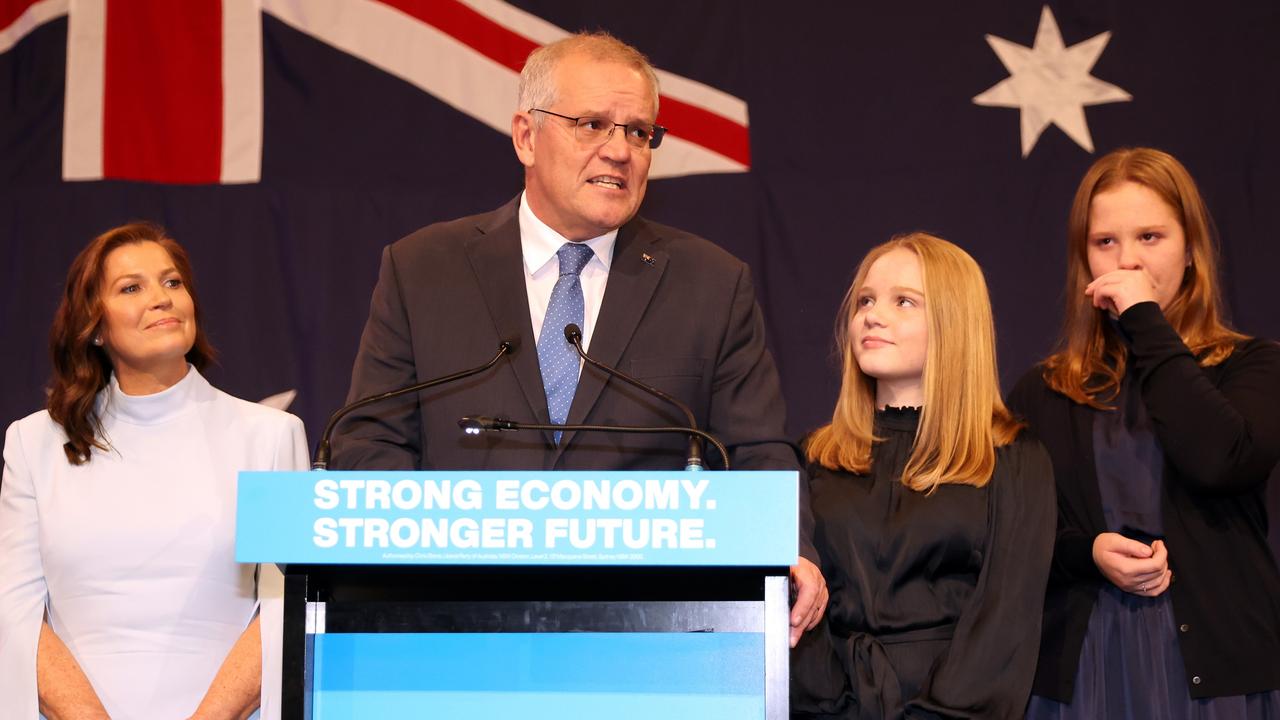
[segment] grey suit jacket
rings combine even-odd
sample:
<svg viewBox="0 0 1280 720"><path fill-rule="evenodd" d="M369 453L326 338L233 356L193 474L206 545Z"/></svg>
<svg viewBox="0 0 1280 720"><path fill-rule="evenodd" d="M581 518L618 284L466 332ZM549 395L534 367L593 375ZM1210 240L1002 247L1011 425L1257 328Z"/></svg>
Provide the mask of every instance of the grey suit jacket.
<svg viewBox="0 0 1280 720"><path fill-rule="evenodd" d="M518 199L495 211L426 227L385 248L348 395L351 400L480 365L493 356L502 340L515 341L517 350L486 373L353 413L334 434L331 468L340 469L606 469L615 470L682 468L687 444L681 436L567 432L557 446L549 432L462 434L456 422L465 415L491 415L518 421L549 422L528 306L517 214ZM775 365L765 343L764 324L746 265L713 244L691 234L636 218L619 229L605 293L588 350L592 356L686 402L702 428L728 445L734 469L781 469L801 472L801 552L814 561L806 479L784 429L785 410ZM680 411L587 365L582 372L567 423L614 425L684 425ZM708 447L707 464L715 468L720 458Z"/></svg>

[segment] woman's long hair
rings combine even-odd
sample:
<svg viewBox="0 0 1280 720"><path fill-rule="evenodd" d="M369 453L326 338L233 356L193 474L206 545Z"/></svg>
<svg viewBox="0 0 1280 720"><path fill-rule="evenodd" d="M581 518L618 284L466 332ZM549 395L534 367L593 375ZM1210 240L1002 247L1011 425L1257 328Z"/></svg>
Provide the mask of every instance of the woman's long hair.
<svg viewBox="0 0 1280 720"><path fill-rule="evenodd" d="M1192 178L1184 166L1168 153L1149 148L1124 148L1103 156L1087 171L1076 192L1068 222L1068 246L1064 320L1056 352L1045 360L1044 377L1046 385L1076 402L1101 409L1117 394L1126 369L1127 348L1105 317L1105 311L1093 307L1083 290L1093 280L1087 258L1090 208L1093 198L1126 182L1137 183L1155 192L1175 213L1182 225L1189 263L1175 297L1162 312L1203 366L1215 365L1228 357L1245 336L1233 331L1223 319L1217 279L1217 246L1210 215Z"/></svg>
<svg viewBox="0 0 1280 720"><path fill-rule="evenodd" d="M980 267L968 254L950 242L922 232L895 237L871 250L860 264L839 311L835 335L843 366L841 387L831 423L812 434L804 449L809 460L829 468L865 473L870 470L874 420L876 380L862 371L853 354L851 324L857 309L857 297L874 262L892 250L903 249L913 252L920 261L928 336L923 381L924 406L912 451L901 481L914 490L929 493L945 482L983 487L990 479L995 465L995 448L1012 443L1021 428L1001 400L997 367L994 323L987 287Z"/></svg>
<svg viewBox="0 0 1280 720"><path fill-rule="evenodd" d="M112 369L109 357L103 348L94 344L104 314L102 298L105 263L110 253L121 246L149 242L159 244L170 256L193 302L196 331L195 340L185 359L200 370L214 359L214 351L205 334L189 259L184 249L158 226L147 222L135 222L109 230L95 238L74 259L69 269L61 302L55 314L50 334L50 349L53 369L47 408L51 418L62 426L68 439L64 446L67 459L73 466L88 462L93 448L108 449L102 439L100 420L95 411L95 396L107 385Z"/></svg>

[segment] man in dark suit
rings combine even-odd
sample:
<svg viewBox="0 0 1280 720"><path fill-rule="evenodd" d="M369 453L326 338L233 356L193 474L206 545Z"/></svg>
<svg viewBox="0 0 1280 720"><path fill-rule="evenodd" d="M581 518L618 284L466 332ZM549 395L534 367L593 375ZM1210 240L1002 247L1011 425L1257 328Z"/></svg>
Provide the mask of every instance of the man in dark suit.
<svg viewBox="0 0 1280 720"><path fill-rule="evenodd" d="M682 436L561 432L464 435L456 424L461 416L480 414L553 424L683 425L687 420L672 406L579 362L563 331L569 321L579 325L591 356L683 400L693 410L700 426L727 444L734 469L801 469L784 432L784 408L776 369L765 344L763 320L745 264L704 239L635 217L645 191L652 153L665 131L657 125L657 77L642 54L608 35L576 35L533 52L521 74L519 111L513 116L513 145L525 169L525 193L493 212L426 227L386 248L355 366L349 397L354 399L479 365L495 354L501 340L514 343L515 353L488 372L351 416L334 439L333 467L370 469L673 469L683 466L687 445ZM791 572L798 591L791 618L793 642L821 616L828 596L811 542L807 493L802 492L801 555Z"/></svg>

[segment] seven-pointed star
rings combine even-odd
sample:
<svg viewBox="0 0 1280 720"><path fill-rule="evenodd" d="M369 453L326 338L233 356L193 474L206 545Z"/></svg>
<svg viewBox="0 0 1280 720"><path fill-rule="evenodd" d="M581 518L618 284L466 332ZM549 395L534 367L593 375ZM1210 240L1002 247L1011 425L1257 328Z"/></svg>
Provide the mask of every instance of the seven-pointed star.
<svg viewBox="0 0 1280 720"><path fill-rule="evenodd" d="M1052 122L1085 150L1092 153L1094 148L1084 113L1084 106L1132 100L1131 96L1121 88L1093 77L1090 72L1111 37L1109 32L1104 32L1090 39L1067 48L1053 14L1047 4L1043 9L1033 48L1029 48L989 34L984 37L1009 72L1009 77L973 98L973 103L984 106L1015 107L1020 109L1022 156L1028 155L1042 133Z"/></svg>

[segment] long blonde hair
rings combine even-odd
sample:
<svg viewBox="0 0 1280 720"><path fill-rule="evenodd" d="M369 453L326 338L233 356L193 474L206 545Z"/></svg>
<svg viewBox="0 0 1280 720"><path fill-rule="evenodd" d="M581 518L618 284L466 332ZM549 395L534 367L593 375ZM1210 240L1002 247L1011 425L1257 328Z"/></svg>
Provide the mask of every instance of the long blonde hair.
<svg viewBox="0 0 1280 720"><path fill-rule="evenodd" d="M1021 428L1001 400L997 370L994 322L985 279L979 265L959 247L939 237L919 232L895 237L871 250L863 259L838 313L835 337L842 360L842 382L832 421L812 434L804 449L809 460L827 467L865 474L870 470L875 406L875 379L863 372L854 358L850 326L857 309L858 294L873 263L897 248L909 250L920 260L928 336L923 382L924 404L912 451L901 481L913 490L929 493L942 484L951 483L982 487L989 481L995 466L995 448L1012 443Z"/></svg>
<svg viewBox="0 0 1280 720"><path fill-rule="evenodd" d="M1104 401L1115 397L1125 372L1128 350L1104 316L1104 311L1095 308L1083 291L1092 279L1087 259L1090 206L1095 196L1130 181L1152 190L1174 210L1183 230L1190 263L1174 298L1163 311L1169 322L1203 366L1215 365L1230 356L1236 344L1247 337L1232 330L1223 319L1217 279L1217 247L1210 215L1190 174L1173 156L1152 148L1123 148L1103 156L1089 168L1078 187L1069 216L1066 293L1063 325L1057 351L1045 361L1044 379L1049 387L1079 403L1105 410Z"/></svg>

